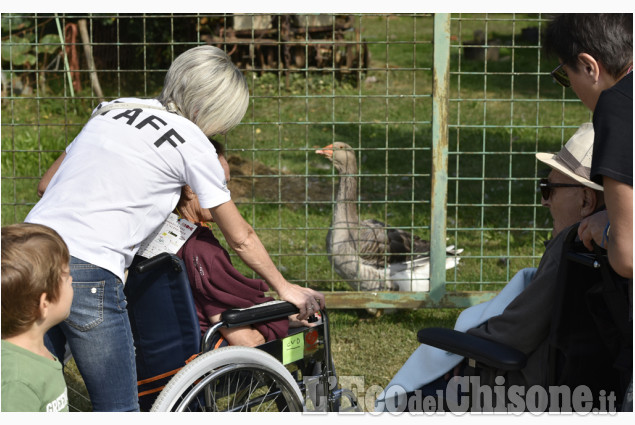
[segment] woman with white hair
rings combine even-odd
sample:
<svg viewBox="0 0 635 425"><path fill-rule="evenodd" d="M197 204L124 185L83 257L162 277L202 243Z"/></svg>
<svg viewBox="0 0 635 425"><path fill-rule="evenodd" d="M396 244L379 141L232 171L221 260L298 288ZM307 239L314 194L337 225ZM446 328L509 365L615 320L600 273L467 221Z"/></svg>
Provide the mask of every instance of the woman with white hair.
<svg viewBox="0 0 635 425"><path fill-rule="evenodd" d="M124 274L140 245L168 216L179 200L182 187L187 184L197 193L201 206L208 209L229 244L243 261L276 290L281 299L292 302L301 310L298 319L302 320L324 305L324 294L288 282L279 272L253 229L242 217L231 199L223 169L209 138L229 131L240 122L248 106L249 94L245 78L222 50L211 46L200 46L187 51L176 58L167 73L163 90L157 99L124 98L100 104L80 133L44 175L38 187L41 198L24 221L47 225L57 231L68 245L71 255L71 272L75 294L69 318L47 335L49 347L61 358L66 340L87 386L94 411L134 411L139 409L138 404L134 350L123 290Z"/></svg>

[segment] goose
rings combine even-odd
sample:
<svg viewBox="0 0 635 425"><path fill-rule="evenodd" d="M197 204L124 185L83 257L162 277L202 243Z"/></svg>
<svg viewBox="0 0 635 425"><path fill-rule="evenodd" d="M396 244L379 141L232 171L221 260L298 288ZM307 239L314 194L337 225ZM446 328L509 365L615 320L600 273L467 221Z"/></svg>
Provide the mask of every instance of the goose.
<svg viewBox="0 0 635 425"><path fill-rule="evenodd" d="M357 169L355 151L345 142L335 142L314 152L330 160L339 173L339 182L331 226L327 234L326 241L327 255L334 270L356 290L373 291L429 291L430 261L430 242L403 230L388 228L383 222L372 219L360 221L357 212L356 204L357 190ZM459 261L458 255L464 250L448 246L447 251L446 269L455 268Z"/></svg>

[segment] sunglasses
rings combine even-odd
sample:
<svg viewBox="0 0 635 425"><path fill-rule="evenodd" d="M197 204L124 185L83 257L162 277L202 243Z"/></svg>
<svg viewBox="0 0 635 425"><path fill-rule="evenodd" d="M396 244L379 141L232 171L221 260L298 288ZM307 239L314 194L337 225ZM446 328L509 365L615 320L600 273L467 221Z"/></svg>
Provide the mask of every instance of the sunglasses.
<svg viewBox="0 0 635 425"><path fill-rule="evenodd" d="M563 68L564 63L560 63L552 72L551 70L551 75L554 81L566 88L570 87L571 83L569 78L566 72Z"/></svg>
<svg viewBox="0 0 635 425"><path fill-rule="evenodd" d="M579 184L553 183L549 182L547 178L544 178L540 180L539 186L542 196L544 200L548 200L553 189L560 187L581 187L583 188L587 186Z"/></svg>

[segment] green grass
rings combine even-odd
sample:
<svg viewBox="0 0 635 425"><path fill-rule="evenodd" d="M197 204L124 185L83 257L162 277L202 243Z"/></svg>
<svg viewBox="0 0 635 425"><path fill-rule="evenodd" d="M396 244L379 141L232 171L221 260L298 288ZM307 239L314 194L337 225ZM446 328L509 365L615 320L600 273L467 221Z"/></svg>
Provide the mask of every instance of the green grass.
<svg viewBox="0 0 635 425"><path fill-rule="evenodd" d="M373 385L385 388L395 374L418 346L416 334L419 329L427 327L453 327L460 310L456 309L422 309L417 311L411 310L401 310L391 314L386 314L376 317L364 312L341 310L330 313L334 364L343 387L360 390L358 397L365 411L372 410L374 403L373 391L367 393L361 389L369 390ZM363 378L363 388L352 384Z"/></svg>
<svg viewBox="0 0 635 425"><path fill-rule="evenodd" d="M86 388L82 378L73 359L72 359L64 366L64 375L68 389L69 409L72 412L87 412L92 411L92 405Z"/></svg>

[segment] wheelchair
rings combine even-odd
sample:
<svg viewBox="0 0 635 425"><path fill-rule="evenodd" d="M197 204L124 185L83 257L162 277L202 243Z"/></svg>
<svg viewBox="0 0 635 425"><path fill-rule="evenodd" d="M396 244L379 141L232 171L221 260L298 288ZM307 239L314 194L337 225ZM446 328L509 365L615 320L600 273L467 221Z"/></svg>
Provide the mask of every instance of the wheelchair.
<svg viewBox="0 0 635 425"><path fill-rule="evenodd" d="M593 408L603 412L602 398L611 393L616 397L616 410L632 411L632 320L629 316L629 299L628 280L620 277L610 267L605 251L596 246L594 252L590 253L577 238L577 226L573 226L567 235L563 249L558 274L559 288L556 303L559 307L552 314L552 321L548 339L548 349L549 363L546 369L546 382L549 387L566 386L571 389L581 386L588 388L593 396ZM524 368L527 362L527 355L511 347L453 330L442 328L426 328L418 331L417 338L419 342L466 357L465 375L478 375L480 369L487 369L492 382L483 383L493 388L495 377L504 376L510 372L517 372ZM558 411L560 406L547 406Z"/></svg>
<svg viewBox="0 0 635 425"><path fill-rule="evenodd" d="M293 304L282 301L274 301L243 309L228 310L223 313L220 322L214 325L202 336L184 262L178 257L167 252L148 259L137 256L130 267L125 289L128 303L128 311L134 340L140 405L142 411L208 412L261 411L273 412L298 411L326 412L333 411L360 411L355 395L350 390L339 387L331 354L328 315L324 310L310 319L311 327L291 328L285 338L268 342L254 348L238 346L214 347L222 327L232 328L279 319L299 312Z"/></svg>

